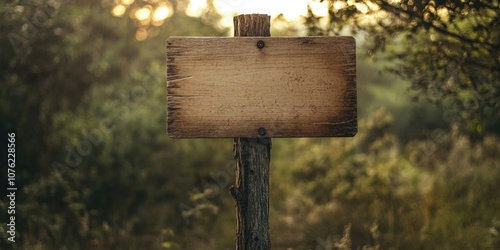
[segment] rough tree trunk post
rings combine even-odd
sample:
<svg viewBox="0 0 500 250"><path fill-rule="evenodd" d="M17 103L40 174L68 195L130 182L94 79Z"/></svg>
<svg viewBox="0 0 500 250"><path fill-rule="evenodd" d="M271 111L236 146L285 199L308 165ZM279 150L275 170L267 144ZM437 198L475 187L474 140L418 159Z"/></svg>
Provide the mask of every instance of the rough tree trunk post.
<svg viewBox="0 0 500 250"><path fill-rule="evenodd" d="M236 237L235 241L237 250L267 250L271 248L269 229L269 173L271 142L271 138L265 138L266 128L259 128L259 133L263 138L234 138L234 156L236 163L236 185L231 187L230 191L236 203L236 212L237 222ZM270 36L270 16L257 14L241 15L234 17L234 36Z"/></svg>

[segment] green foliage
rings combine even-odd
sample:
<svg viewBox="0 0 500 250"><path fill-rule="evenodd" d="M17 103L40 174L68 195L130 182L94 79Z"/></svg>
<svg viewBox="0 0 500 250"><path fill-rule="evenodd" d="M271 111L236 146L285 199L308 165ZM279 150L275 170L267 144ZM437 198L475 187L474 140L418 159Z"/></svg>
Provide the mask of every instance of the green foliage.
<svg viewBox="0 0 500 250"><path fill-rule="evenodd" d="M231 145L220 141L204 142L197 140L172 142L167 136L165 130L165 102L164 41L168 35L215 35L224 33L198 20L180 14L169 18L170 27L164 25L161 35L144 42L136 42L135 37L136 27L132 19L112 17L110 7L99 1L80 3L62 1L23 3L13 1L1 6L1 14L9 19L2 26L1 89L0 113L2 134L14 130L18 137L17 185L21 187L17 209L17 246L22 248L65 249L103 249L118 248L177 249L188 242L176 234L191 230L181 215L178 205L184 203L191 205L188 194L208 181L212 172L223 168L231 157ZM32 22L41 12L48 19L42 23ZM8 38L15 34L22 43L12 43ZM211 202L221 203L221 195L212 197ZM10 244L2 236L2 245ZM6 212L6 204L2 203L0 207ZM2 213L2 222L7 214ZM26 33L31 27L33 33Z"/></svg>
<svg viewBox="0 0 500 250"><path fill-rule="evenodd" d="M319 18L311 11L304 20L310 34L337 34L345 28L363 37L368 42L366 47L367 55L379 57L376 53L380 51L389 51L388 56L380 59L395 62L387 69L411 82L411 88L420 92L415 97L423 96L449 110L446 118L447 122L461 121L463 131L477 135L483 135L489 132L498 133L500 117L496 111L500 106L500 84L500 10L499 1L474 0L464 1L453 0L441 1L415 1L411 0L393 1L389 0L363 1L329 1L328 27L321 27ZM323 2L327 0L316 0Z"/></svg>
<svg viewBox="0 0 500 250"><path fill-rule="evenodd" d="M442 135L443 139L438 143L429 139L413 140L404 147L399 144L391 128L394 119L386 111L378 110L367 120L361 123L359 134L353 139L300 139L294 148L274 157L282 159L276 168L286 167L288 171L279 172L273 177L288 180L286 185L279 185L290 194L274 205L274 211L281 211L273 214L273 229L281 235L272 242L279 248L309 249L322 246L328 241L332 244L340 241L343 225L352 224L350 236L354 249L376 243L384 249L459 249L465 244L471 249L494 249L491 232L496 232L500 206L498 202L500 186L497 181L500 176L500 166L498 162L500 143L498 137L490 135L475 143L455 129ZM371 232L375 224L378 230L376 238ZM275 142L275 148L282 146L288 142ZM292 159L284 155L293 155Z"/></svg>
<svg viewBox="0 0 500 250"><path fill-rule="evenodd" d="M113 2L96 0L79 2L53 0L46 2L7 1L0 6L0 12L4 22L0 22L0 133L17 132L17 184L19 188L16 216L18 249L232 249L234 245L234 204L226 189L235 182L231 140L171 140L166 136L164 41L170 35L214 36L227 33L211 26L219 16L210 9L199 19L183 15L184 1L173 2L175 13L160 26L139 23L128 17L132 9L159 3L136 1L122 18L112 16ZM498 77L498 49L487 44L498 45L498 12L493 10L499 3L440 1L414 3L415 8L405 8L410 2L391 3L374 1L389 18L375 22L365 22L357 5L369 3L361 1L335 10L333 0L330 5L329 27L322 27L311 10L305 20L311 34L333 34L343 26L366 36L361 43L371 46L370 57L358 57L359 134L352 138L273 140L270 191L271 233L273 249L500 249L500 158L500 140L497 127ZM292 35L297 29L277 16L273 20L285 28L276 34ZM135 37L141 28L153 33L147 40L138 42ZM447 19L436 19L437 11L445 7L451 13ZM5 229L0 227L1 249L12 247L5 239ZM458 38L443 32L439 28L464 35ZM413 86L421 92L406 92L408 86ZM7 203L1 200L0 211L6 211ZM431 102L412 100L426 96ZM0 221L6 222L6 213L1 212ZM452 14L461 12L471 15Z"/></svg>

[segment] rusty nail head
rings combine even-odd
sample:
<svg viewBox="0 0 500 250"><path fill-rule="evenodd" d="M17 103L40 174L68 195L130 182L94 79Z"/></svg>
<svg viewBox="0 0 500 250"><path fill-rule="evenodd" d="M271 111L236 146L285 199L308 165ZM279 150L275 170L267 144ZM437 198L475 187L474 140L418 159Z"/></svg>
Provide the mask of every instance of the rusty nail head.
<svg viewBox="0 0 500 250"><path fill-rule="evenodd" d="M266 129L262 127L258 129L258 133L259 135L264 136L266 133Z"/></svg>
<svg viewBox="0 0 500 250"><path fill-rule="evenodd" d="M265 44L262 40L259 40L257 43L257 47L260 49L264 48Z"/></svg>

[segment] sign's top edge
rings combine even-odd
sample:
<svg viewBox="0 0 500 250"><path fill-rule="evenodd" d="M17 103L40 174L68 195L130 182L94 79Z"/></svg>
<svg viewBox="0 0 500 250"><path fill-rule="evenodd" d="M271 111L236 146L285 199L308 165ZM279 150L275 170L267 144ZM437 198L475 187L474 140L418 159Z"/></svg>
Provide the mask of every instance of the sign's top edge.
<svg viewBox="0 0 500 250"><path fill-rule="evenodd" d="M213 38L222 39L253 39L257 38L262 39L274 39L278 38L283 39L305 39L309 38L320 39L343 38L355 38L352 36L272 36L270 37L256 36L236 37L218 36L171 36L166 39L176 39L180 38L185 39L215 39Z"/></svg>
<svg viewBox="0 0 500 250"><path fill-rule="evenodd" d="M273 41L280 40L289 41L298 40L323 41L327 42L334 41L342 41L350 43L355 43L356 39L352 36L285 36L263 37L258 36L248 37L235 37L213 36L169 36L166 41L169 44L174 41L191 40L207 41L214 40L222 41L237 40L253 40L257 39L265 41Z"/></svg>

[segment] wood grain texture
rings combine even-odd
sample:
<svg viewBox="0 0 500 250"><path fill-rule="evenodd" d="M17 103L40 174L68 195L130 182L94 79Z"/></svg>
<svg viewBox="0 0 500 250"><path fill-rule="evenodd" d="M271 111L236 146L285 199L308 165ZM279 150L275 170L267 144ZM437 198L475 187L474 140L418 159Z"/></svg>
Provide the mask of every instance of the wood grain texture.
<svg viewBox="0 0 500 250"><path fill-rule="evenodd" d="M270 249L271 245L269 223L269 174L271 150L271 138L234 138L234 158L236 162L236 185L230 187L230 192L236 204L236 219L237 223L236 234L236 250Z"/></svg>
<svg viewBox="0 0 500 250"><path fill-rule="evenodd" d="M236 181L235 186L230 186L230 192L235 200L237 225L235 241L236 245L236 250L269 250L271 246L269 222L269 176L271 145L271 138L234 138L234 158L236 162ZM234 36L270 36L270 16L263 14L253 14L249 15L240 15L234 17Z"/></svg>
<svg viewBox="0 0 500 250"><path fill-rule="evenodd" d="M231 38L219 37L170 37L167 41L167 71L168 135L173 138L234 137L321 137L354 136L357 131L356 68L355 41L352 37L235 37ZM259 41L265 42L263 48L256 47ZM259 128L264 128L266 133L259 135Z"/></svg>

